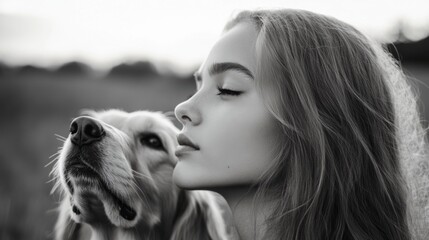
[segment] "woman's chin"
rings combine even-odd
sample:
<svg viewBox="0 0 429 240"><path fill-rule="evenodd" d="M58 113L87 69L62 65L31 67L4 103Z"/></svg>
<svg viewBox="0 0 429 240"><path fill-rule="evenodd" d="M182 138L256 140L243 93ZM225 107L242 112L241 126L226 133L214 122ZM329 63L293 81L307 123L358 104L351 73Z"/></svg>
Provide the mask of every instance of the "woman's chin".
<svg viewBox="0 0 429 240"><path fill-rule="evenodd" d="M173 180L174 184L183 189L189 190L198 189L199 186L198 181L194 175L192 169L188 168L190 167L185 165L188 165L183 163L179 162L178 162L175 167L173 173Z"/></svg>
<svg viewBox="0 0 429 240"><path fill-rule="evenodd" d="M190 190L202 190L209 189L213 187L213 185L217 185L219 180L216 176L218 172L216 169L201 167L203 166L197 166L198 164L187 162L181 162L179 161L176 165L173 172L173 182L179 187L183 189Z"/></svg>
<svg viewBox="0 0 429 240"><path fill-rule="evenodd" d="M187 162L178 162L175 167L173 173L173 183L180 188L187 190L211 190L216 189L220 187L226 187L240 185L244 184L241 178L240 180L240 176L228 175L228 171L214 168L213 166L211 167L204 168L200 166L196 166Z"/></svg>

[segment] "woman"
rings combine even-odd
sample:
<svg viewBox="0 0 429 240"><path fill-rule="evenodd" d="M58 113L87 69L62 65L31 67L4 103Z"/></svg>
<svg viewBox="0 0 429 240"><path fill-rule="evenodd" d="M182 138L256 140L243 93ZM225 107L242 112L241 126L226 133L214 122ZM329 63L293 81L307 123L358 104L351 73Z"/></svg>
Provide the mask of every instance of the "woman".
<svg viewBox="0 0 429 240"><path fill-rule="evenodd" d="M173 179L178 186L187 189L205 189L217 191L225 198L231 208L238 235L244 239L412 239L412 230L408 215L406 187L402 171L402 163L417 163L427 159L427 144L417 109L415 96L405 78L390 56L353 27L333 18L302 10L260 10L241 12L227 24L223 33L196 74L197 91L193 96L176 107L175 114L184 127L178 136L179 146L176 152L179 161L174 170Z"/></svg>

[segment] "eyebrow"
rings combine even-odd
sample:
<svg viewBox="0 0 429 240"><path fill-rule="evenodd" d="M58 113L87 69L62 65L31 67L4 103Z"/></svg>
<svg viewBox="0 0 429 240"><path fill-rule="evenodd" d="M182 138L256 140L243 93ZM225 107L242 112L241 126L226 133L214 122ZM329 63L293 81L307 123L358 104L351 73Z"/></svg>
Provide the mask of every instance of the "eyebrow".
<svg viewBox="0 0 429 240"><path fill-rule="evenodd" d="M247 68L240 64L232 62L223 62L219 63L216 63L212 64L209 70L209 74L210 76L223 73L224 72L232 70L233 71L237 71L242 73L248 76L252 79L254 79L254 77L251 71ZM193 75L197 81L201 81L202 77L201 75L203 75L198 71L196 71Z"/></svg>

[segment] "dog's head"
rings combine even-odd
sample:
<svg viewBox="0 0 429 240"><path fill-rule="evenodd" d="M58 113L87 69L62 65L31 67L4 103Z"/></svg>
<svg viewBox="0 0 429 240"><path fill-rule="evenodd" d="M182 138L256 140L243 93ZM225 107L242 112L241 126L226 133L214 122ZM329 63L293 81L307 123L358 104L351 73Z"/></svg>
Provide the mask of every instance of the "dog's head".
<svg viewBox="0 0 429 240"><path fill-rule="evenodd" d="M73 120L70 126L70 133L65 141L57 162L53 170L58 179L57 187L64 190L64 203L62 207L68 208L72 219L77 222L94 223L110 223L117 227L128 228L143 224L150 227L160 221L162 208L158 199L166 199L165 194L174 194L171 176L177 160L174 154L174 150L177 144L176 135L179 131L166 116L160 112L141 111L130 113L117 110L99 112L91 111L85 111L84 115Z"/></svg>

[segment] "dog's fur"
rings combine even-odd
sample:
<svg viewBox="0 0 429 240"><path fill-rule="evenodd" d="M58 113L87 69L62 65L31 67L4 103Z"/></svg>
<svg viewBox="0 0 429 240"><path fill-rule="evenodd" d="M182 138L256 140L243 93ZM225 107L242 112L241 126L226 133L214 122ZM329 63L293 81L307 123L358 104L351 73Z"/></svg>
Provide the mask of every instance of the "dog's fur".
<svg viewBox="0 0 429 240"><path fill-rule="evenodd" d="M219 196L207 191L184 191L175 186L172 181L172 172L177 160L174 151L177 144L176 135L179 131L166 116L160 112L141 111L129 113L118 110L96 111L86 110L83 114L100 124L106 133L100 141L81 146L73 144L69 137L65 139L52 172L57 181L53 190L58 189L62 190L62 201L59 208L59 216L55 228L55 239L187 239L229 239L228 233L220 202ZM162 147L157 149L149 146L146 140L150 137L160 139ZM133 211L134 217L126 219L121 211Z"/></svg>

